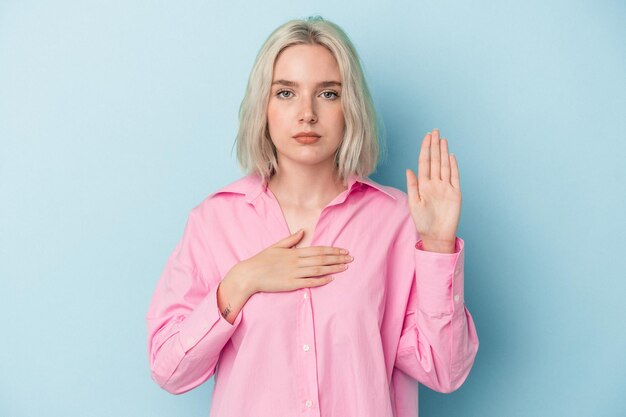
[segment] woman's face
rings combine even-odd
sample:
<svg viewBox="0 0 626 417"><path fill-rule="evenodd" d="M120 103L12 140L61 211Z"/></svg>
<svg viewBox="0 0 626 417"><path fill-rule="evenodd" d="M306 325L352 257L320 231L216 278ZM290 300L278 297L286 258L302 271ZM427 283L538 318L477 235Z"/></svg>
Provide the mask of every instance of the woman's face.
<svg viewBox="0 0 626 417"><path fill-rule="evenodd" d="M341 78L338 65L334 57L325 47L318 45L294 45L283 50L275 61L267 114L268 127L271 139L277 150L279 166L306 165L322 168L334 167L334 154L341 143L344 132L345 124L341 101ZM312 143L300 142L293 136L303 131L315 133L321 137Z"/></svg>

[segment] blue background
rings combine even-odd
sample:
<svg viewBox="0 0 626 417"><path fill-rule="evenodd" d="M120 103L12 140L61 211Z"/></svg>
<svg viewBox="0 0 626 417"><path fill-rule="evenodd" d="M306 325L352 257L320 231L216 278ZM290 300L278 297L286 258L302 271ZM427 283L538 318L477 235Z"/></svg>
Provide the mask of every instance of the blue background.
<svg viewBox="0 0 626 417"><path fill-rule="evenodd" d="M417 169L418 145L426 132L438 126L459 160L463 201L459 235L466 240L466 303L476 321L481 345L472 371L462 388L448 395L420 387L420 416L626 416L626 347L624 258L626 154L626 4L620 1L409 1L390 3L361 1L309 2L7 1L0 3L0 311L4 328L0 350L0 416L207 416L213 380L179 397L161 390L149 377L144 318L150 297L167 259L181 235L189 211L211 192L241 176L232 148L237 126L237 112L256 53L271 31L286 20L319 14L343 26L359 50L378 110L385 121L389 158L370 178L406 191L404 168Z"/></svg>

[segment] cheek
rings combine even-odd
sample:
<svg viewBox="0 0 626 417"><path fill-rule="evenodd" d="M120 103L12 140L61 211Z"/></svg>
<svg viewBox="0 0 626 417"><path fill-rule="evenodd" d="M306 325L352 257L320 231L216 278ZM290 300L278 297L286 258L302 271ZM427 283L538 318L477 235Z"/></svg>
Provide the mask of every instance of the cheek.
<svg viewBox="0 0 626 417"><path fill-rule="evenodd" d="M267 116L268 122L270 125L276 118L277 112L276 114L275 108L272 104L268 104L267 112Z"/></svg>
<svg viewBox="0 0 626 417"><path fill-rule="evenodd" d="M268 104L267 116L268 122L271 126L277 127L285 123L285 121L287 118L287 112L283 109L279 109L276 105Z"/></svg>
<svg viewBox="0 0 626 417"><path fill-rule="evenodd" d="M339 127L337 128L342 131L344 130L345 124L344 114L340 107L340 109L333 112L331 117L332 117L334 124Z"/></svg>
<svg viewBox="0 0 626 417"><path fill-rule="evenodd" d="M340 104L329 106L321 106L318 110L318 115L322 118L328 121L332 121L334 123L344 120L344 115L343 110Z"/></svg>

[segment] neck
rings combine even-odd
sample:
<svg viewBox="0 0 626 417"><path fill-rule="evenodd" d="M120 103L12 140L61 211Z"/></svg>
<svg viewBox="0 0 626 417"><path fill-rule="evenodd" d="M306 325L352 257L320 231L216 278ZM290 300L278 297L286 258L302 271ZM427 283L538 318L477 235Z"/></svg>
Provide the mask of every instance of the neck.
<svg viewBox="0 0 626 417"><path fill-rule="evenodd" d="M268 181L268 186L272 192L281 202L292 206L301 207L305 209L312 209L324 207L338 195L347 188L340 179L336 167L334 165L324 170L318 166L297 166L297 169L289 169L289 166L282 165L277 171Z"/></svg>

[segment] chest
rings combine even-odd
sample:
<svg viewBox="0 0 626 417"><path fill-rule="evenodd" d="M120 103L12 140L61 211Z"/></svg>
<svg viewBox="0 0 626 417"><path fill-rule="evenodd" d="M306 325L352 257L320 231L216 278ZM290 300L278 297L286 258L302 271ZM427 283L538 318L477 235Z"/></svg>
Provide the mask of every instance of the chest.
<svg viewBox="0 0 626 417"><path fill-rule="evenodd" d="M296 247L307 247L311 246L314 229L321 214L321 210L299 210L286 207L283 210L284 217L291 233L295 233L298 229L304 229L304 235L300 241L296 245Z"/></svg>
<svg viewBox="0 0 626 417"><path fill-rule="evenodd" d="M256 292L245 304L242 322L232 339L235 346L240 346L246 334L252 332L265 335L274 334L277 324L283 324L288 329L304 328L305 324L314 322L317 329L329 329L336 337L333 343L344 345L356 333L376 340L385 316L388 294L393 294L393 286L389 287L388 283L410 282L410 273L406 279L397 276L387 279L389 249L396 239L397 225L396 216L382 213L393 213L392 207L382 207L369 201L353 199L345 204L328 205L322 209L311 210L279 204L271 195L261 194L255 204L233 204L214 211L207 233L212 238L207 241L217 265L216 277L225 276L234 265L257 254L279 240L300 229L305 230L301 240L295 244L296 249L314 245L335 247L348 249L354 258L345 271L337 273L333 282L314 288L280 292ZM394 305L398 305L399 295L390 295ZM412 260L412 256L403 256L408 265Z"/></svg>

